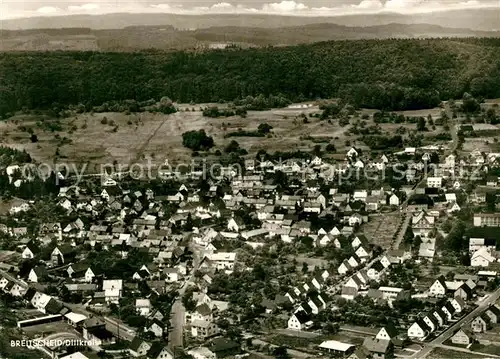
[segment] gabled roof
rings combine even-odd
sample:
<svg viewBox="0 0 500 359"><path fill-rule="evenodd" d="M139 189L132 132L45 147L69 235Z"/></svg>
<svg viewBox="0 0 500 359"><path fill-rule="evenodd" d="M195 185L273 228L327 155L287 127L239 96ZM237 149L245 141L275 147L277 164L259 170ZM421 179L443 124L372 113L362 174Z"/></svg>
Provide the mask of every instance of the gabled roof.
<svg viewBox="0 0 500 359"><path fill-rule="evenodd" d="M141 345L144 341L140 337L136 336L132 341L129 347L132 350L136 352L137 352Z"/></svg>
<svg viewBox="0 0 500 359"><path fill-rule="evenodd" d="M431 329L428 326L422 318L420 318L414 323L416 324L425 331L429 331Z"/></svg>
<svg viewBox="0 0 500 359"><path fill-rule="evenodd" d="M377 260L370 268L372 268L378 271L378 272L382 271L385 267L383 265L380 261L381 260Z"/></svg>
<svg viewBox="0 0 500 359"><path fill-rule="evenodd" d="M427 318L432 322L435 327L436 327L440 324L439 323L437 319L432 313L428 313L424 318L426 317Z"/></svg>
<svg viewBox="0 0 500 359"><path fill-rule="evenodd" d="M159 342L153 342L147 354L148 359L149 358L156 359L164 349L168 351L168 353L172 356L174 356L173 352L171 351L165 343Z"/></svg>
<svg viewBox="0 0 500 359"><path fill-rule="evenodd" d="M447 302L442 306L448 310L450 314L454 314L456 311L452 304L449 302Z"/></svg>
<svg viewBox="0 0 500 359"><path fill-rule="evenodd" d="M40 252L39 246L35 245L33 241L30 241L26 246L34 255Z"/></svg>
<svg viewBox="0 0 500 359"><path fill-rule="evenodd" d="M468 296L471 296L473 294L473 290L466 284L468 283L463 283L457 290L463 289L462 290L466 293L467 293Z"/></svg>
<svg viewBox="0 0 500 359"><path fill-rule="evenodd" d="M398 331L396 327L391 323L389 323L383 327L388 335L391 339L397 336L398 335Z"/></svg>
<svg viewBox="0 0 500 359"><path fill-rule="evenodd" d="M454 300L459 304L461 308L464 308L466 305L465 301L460 297L455 297Z"/></svg>
<svg viewBox="0 0 500 359"><path fill-rule="evenodd" d="M323 303L320 298L318 294L312 294L314 295L310 295L309 298L316 306L317 308L321 308L323 305Z"/></svg>
<svg viewBox="0 0 500 359"><path fill-rule="evenodd" d="M301 304L301 308L307 313L312 313L312 309L310 305L307 303L305 302Z"/></svg>
<svg viewBox="0 0 500 359"><path fill-rule="evenodd" d="M438 277L433 283L433 285L436 281L440 283L443 287L444 288L446 289L447 288L446 283L445 277L441 275L441 276Z"/></svg>
<svg viewBox="0 0 500 359"><path fill-rule="evenodd" d="M48 276L48 272L46 268L43 266L37 266L32 269L34 271L38 278L40 278Z"/></svg>
<svg viewBox="0 0 500 359"><path fill-rule="evenodd" d="M62 310L64 306L59 302L52 298L51 298L45 306L44 308L47 314L57 314Z"/></svg>
<svg viewBox="0 0 500 359"><path fill-rule="evenodd" d="M492 305L485 311L491 311L499 320L500 318L500 308L496 305Z"/></svg>
<svg viewBox="0 0 500 359"><path fill-rule="evenodd" d="M305 312L306 311L301 310L293 314L297 319L300 322L298 323L304 324L311 320L311 319L310 315Z"/></svg>
<svg viewBox="0 0 500 359"><path fill-rule="evenodd" d="M447 316L446 315L441 308L436 308L434 311L434 313L437 313L442 320L446 320Z"/></svg>
<svg viewBox="0 0 500 359"><path fill-rule="evenodd" d="M389 349L391 342L390 340L382 340L368 337L367 339L366 337L363 343L363 347L367 349L372 353L381 353L386 354Z"/></svg>
<svg viewBox="0 0 500 359"><path fill-rule="evenodd" d="M195 311L204 316L210 315L212 312L209 306L205 303L204 303L196 307Z"/></svg>

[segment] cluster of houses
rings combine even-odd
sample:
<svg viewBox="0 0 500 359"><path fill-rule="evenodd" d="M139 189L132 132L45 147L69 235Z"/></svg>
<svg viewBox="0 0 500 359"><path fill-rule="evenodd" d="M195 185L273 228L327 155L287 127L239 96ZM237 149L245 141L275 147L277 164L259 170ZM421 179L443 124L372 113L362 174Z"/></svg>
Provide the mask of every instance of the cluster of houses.
<svg viewBox="0 0 500 359"><path fill-rule="evenodd" d="M165 193L157 193L152 189L133 190L123 189L114 178L105 178L97 191L75 185L60 188L57 204L71 220L41 224L34 235L25 227L10 228L1 224L0 230L17 241L21 259L38 262L26 275L29 285L21 286L3 277L0 281L0 289L17 297L24 297L29 287L65 277L63 283L70 292L92 293L83 304L94 309L119 302L125 288L142 281L156 294L162 294L170 284L182 283L196 270L201 270L204 285L211 284L214 272L233 273L237 264L237 251L225 248L224 241L242 241L254 248L262 247L269 238L277 238L288 244L304 237L311 238L314 247L332 246L340 250L348 249L350 254L339 262L337 268L328 269L291 289L278 299L292 304L293 310L288 321L288 329L304 330L312 326L314 315L327 308L329 294L338 292L344 299L351 300L360 295L387 301L409 298L410 293L402 288L381 286L377 289L370 288L370 282L380 282L393 265L402 263L411 257L410 253L398 250L374 254L374 245L358 229L369 220L369 215L384 208L398 209L412 193L416 199L407 201L407 223L412 232L422 240L418 252L419 259L432 260L435 255L437 223L442 216L450 216L461 210L458 195L465 183L456 176L457 165L476 168L496 161L498 157L472 152L468 161L450 155L433 169L432 176L425 178L425 188L412 188L423 175L432 156L427 152L419 156L414 148L405 149L403 155L415 159L404 172L405 185L397 191L387 186L370 190L358 188L348 193L331 180L347 171L371 168L381 171L397 162L385 155L373 160L364 159L359 149L350 148L342 162L333 167L317 156L310 161L289 160L278 164L271 161L245 160L245 174L237 173L231 168L221 168L228 181L210 180L206 189L190 188L188 180ZM446 302L417 319L407 330L408 337L421 340L440 328L467 309L467 301L473 299L476 281L447 282L441 276L428 288L431 296L452 295ZM153 257L152 263L141 263L131 278L107 278L105 273L99 273L78 249L82 247L114 251L126 258L130 249L137 248ZM202 287L193 294L195 309L186 313L184 323L193 339L208 340L221 334L216 320L228 307L228 303L211 299ZM393 327L386 327L358 349L332 342L324 345L325 351L343 348L359 359L365 354L380 357L389 353L396 344L397 333ZM100 324L92 327L97 318L78 319L71 313L55 312L57 300L38 291L37 299L27 301L44 314L70 316L72 323L81 329L83 335L104 341L109 340ZM472 267L487 267L498 260L495 237L478 235L469 237L469 248ZM149 320L145 329L158 338L164 338L166 333L163 315L153 308L151 298L146 296L135 299L135 312ZM473 225L477 228L500 228L500 213L474 213ZM145 355L152 350L167 359L170 354L153 343L138 339L131 344L131 350L138 355ZM264 174L281 171L291 179L289 189L284 192ZM333 218L331 227L314 229L310 216ZM24 202L10 209L13 215L30 210L34 203ZM202 252L197 268L193 266L192 245ZM474 191L471 201L477 203L487 202L481 191ZM40 260L42 249L55 244L48 259ZM242 208L251 210L251 221L235 214ZM194 350L192 356L200 358L211 349L205 347ZM186 234L179 230L194 220L199 223ZM180 178L179 173L159 173L164 178ZM486 186L498 187L498 179L489 178ZM190 179L200 178L201 172L182 174ZM271 311L275 302L265 306ZM425 198L432 198L432 206Z"/></svg>

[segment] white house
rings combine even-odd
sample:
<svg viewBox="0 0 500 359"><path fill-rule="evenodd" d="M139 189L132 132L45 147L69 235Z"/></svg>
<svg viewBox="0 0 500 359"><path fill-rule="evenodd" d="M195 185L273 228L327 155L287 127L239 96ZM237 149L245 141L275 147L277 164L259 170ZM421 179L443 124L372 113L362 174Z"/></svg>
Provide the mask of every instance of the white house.
<svg viewBox="0 0 500 359"><path fill-rule="evenodd" d="M23 259L33 259L38 252L39 252L38 248L34 244L30 242L26 246L23 250L22 255L21 255Z"/></svg>
<svg viewBox="0 0 500 359"><path fill-rule="evenodd" d="M487 248L483 247L475 252L474 253L471 258L471 266L474 267L488 267L490 263L492 263L496 261L495 257L493 257L490 253Z"/></svg>
<svg viewBox="0 0 500 359"><path fill-rule="evenodd" d="M430 295L435 296L444 296L446 293L446 284L444 278L445 277L440 276L440 277L436 279L432 285L430 286L429 291Z"/></svg>
<svg viewBox="0 0 500 359"><path fill-rule="evenodd" d="M123 285L123 280L119 279L121 280L103 280L102 288L105 294L105 298L106 302L109 302L117 304L118 303L121 296Z"/></svg>
<svg viewBox="0 0 500 359"><path fill-rule="evenodd" d="M34 282L36 283L42 280L43 280L43 278L47 277L48 273L45 267L39 266L32 268L28 275L28 281L30 282Z"/></svg>
<svg viewBox="0 0 500 359"><path fill-rule="evenodd" d="M236 258L236 253L234 252L217 252L206 256L209 260L213 262L218 270L233 270Z"/></svg>
<svg viewBox="0 0 500 359"><path fill-rule="evenodd" d="M392 206L398 206L400 205L400 201L399 197L395 194L392 194L389 199L389 204Z"/></svg>
<svg viewBox="0 0 500 359"><path fill-rule="evenodd" d="M313 324L311 320L309 315L303 311L299 311L291 315L288 321L288 329L295 330L301 330L305 329Z"/></svg>
<svg viewBox="0 0 500 359"><path fill-rule="evenodd" d="M171 283L173 282L177 282L179 279L179 273L177 269L175 268L165 268L163 272L165 275L165 279L166 281Z"/></svg>
<svg viewBox="0 0 500 359"><path fill-rule="evenodd" d="M151 304L150 299L136 299L135 306L135 308L139 315L146 316L148 316L150 312L151 308Z"/></svg>
<svg viewBox="0 0 500 359"><path fill-rule="evenodd" d="M428 332L428 328L424 321L422 320L418 320L412 324L408 329L407 333L409 338L420 339L422 339L426 337Z"/></svg>
<svg viewBox="0 0 500 359"><path fill-rule="evenodd" d="M427 187L430 188L441 188L442 186L442 177L428 177L427 180Z"/></svg>

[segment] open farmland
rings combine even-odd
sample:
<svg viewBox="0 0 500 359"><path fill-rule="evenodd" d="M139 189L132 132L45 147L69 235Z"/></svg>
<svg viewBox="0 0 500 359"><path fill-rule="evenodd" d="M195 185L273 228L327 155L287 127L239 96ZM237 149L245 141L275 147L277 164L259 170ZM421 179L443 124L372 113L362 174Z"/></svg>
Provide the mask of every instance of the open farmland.
<svg viewBox="0 0 500 359"><path fill-rule="evenodd" d="M365 147L359 135L348 134L348 130L365 114L372 114L373 110L362 110L350 118L350 125L339 126L339 120L323 120L309 115L322 113L317 105L260 111L249 111L245 118L237 116L213 118L204 117L201 109L209 105L194 105L179 104L177 113L167 115L159 113L91 113L75 114L65 119L52 119L45 116L29 115L17 115L0 124L0 144L26 150L36 161L52 163L57 152L60 162L75 163L88 163L91 171L97 169L97 165L117 163L125 165L144 161L147 157L155 164L162 164L167 158L170 163L190 162L192 157L191 151L182 146L182 134L187 131L203 129L214 138L215 146L209 157L218 149L223 152L225 146L235 139L248 153L248 157L253 158L258 151L263 149L269 152L282 151L310 151L318 144L324 149L328 143L334 143L337 153L345 153L350 146ZM267 123L273 127L272 133L266 137L229 137L228 134L239 131L255 131L261 123ZM383 123L379 125L383 134L394 134L395 129L401 126L414 131L415 124L405 123L401 124ZM416 111L401 114L408 116L431 114L434 116L440 109ZM33 143L30 139L32 133L37 136L37 142ZM434 131L425 132L426 137L442 129L438 128ZM367 119L366 125L374 125L373 119Z"/></svg>
<svg viewBox="0 0 500 359"><path fill-rule="evenodd" d="M172 163L191 160L191 151L182 146L182 134L187 131L203 129L214 138L216 149L221 150L234 139L253 156L261 149L269 151L311 150L315 143L314 138L320 136L322 141L333 141L338 149L345 150L345 128L311 117L306 124L299 116L303 113L320 112L317 107L306 109L284 109L265 111L250 111L246 118L235 116L219 118L205 118L197 105L195 111L186 111L187 106L179 106L181 111L168 115L147 112L135 114L111 113L80 114L58 121L61 126L60 132L47 129L54 120L48 119L42 120L36 116L18 115L0 124L1 130L0 144L26 150L38 161L52 162L57 148L62 161L73 163L88 162L92 164L114 163L127 164L141 161L149 156L155 164L163 163L166 158ZM267 137L238 137L224 138L228 133L240 130L247 131L255 131L260 124L265 122L273 127L273 134ZM30 141L30 130L37 135L38 142L34 143Z"/></svg>

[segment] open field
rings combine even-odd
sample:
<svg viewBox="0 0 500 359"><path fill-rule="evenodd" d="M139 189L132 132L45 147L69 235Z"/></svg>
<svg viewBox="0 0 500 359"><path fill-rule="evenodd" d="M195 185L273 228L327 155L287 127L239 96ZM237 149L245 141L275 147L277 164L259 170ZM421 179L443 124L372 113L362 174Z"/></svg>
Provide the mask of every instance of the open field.
<svg viewBox="0 0 500 359"><path fill-rule="evenodd" d="M182 146L182 134L187 131L203 129L214 138L215 148L207 155L207 159L215 158L214 151L219 150L224 153L224 148L234 139L248 152L247 158L254 158L256 153L262 149L269 152L284 151L310 151L319 144L323 151L328 143L333 143L336 148L336 154L327 154L336 159L353 146L366 150L370 149L360 140L360 136L347 133L354 124L363 122L363 127L375 125L373 119L361 120L361 115L371 115L376 111L363 109L350 118L350 125L340 126L339 119L324 121L309 115L322 113L317 104L311 103L304 107L297 106L288 108L263 111L249 111L245 119L238 116L212 118L204 117L201 109L212 104L195 105L177 104L179 112L168 115L146 112L133 114L119 113L91 113L75 114L65 119L52 119L45 116L29 115L17 115L4 122L0 122L0 145L26 150L37 162L53 163L57 153L59 162L81 164L88 163L87 172L95 172L99 170L99 165L116 163L122 165L145 162L149 158L153 164L160 165L168 158L169 163L191 163L192 155L190 150ZM229 133L239 131L256 131L258 126L263 123L267 123L273 127L272 133L266 137L226 137ZM416 130L416 123L382 123L378 125L383 135L394 136L397 129L404 128L407 132ZM472 148L490 148L494 144L493 138L487 139L479 138L465 141L464 150ZM442 108L398 112L406 116L439 117ZM425 138L445 131L440 125L423 133ZM32 133L36 136L38 141L33 144L30 138ZM219 108L226 106L218 104Z"/></svg>
<svg viewBox="0 0 500 359"><path fill-rule="evenodd" d="M487 342L495 342L497 345L500 344L500 327L498 326L493 326L493 328L485 332L481 333L477 333L477 335L476 336L480 343Z"/></svg>
<svg viewBox="0 0 500 359"><path fill-rule="evenodd" d="M68 332L78 334L70 325L63 321L59 321L57 322L48 323L37 325L29 326L22 329L27 335L31 337L35 337L41 335L45 337L57 333L64 333Z"/></svg>
<svg viewBox="0 0 500 359"><path fill-rule="evenodd" d="M392 240L395 233L397 232L398 226L401 221L401 214L397 213L396 215L370 216L368 222L363 225L363 229L364 233L370 241L370 242L375 243L380 246L384 249L390 249L392 244Z"/></svg>
<svg viewBox="0 0 500 359"><path fill-rule="evenodd" d="M427 359L451 359L449 358L458 359L480 359L480 358L484 359L486 357L482 355L477 355L451 350L440 348L436 348L432 350L432 351L427 357Z"/></svg>
<svg viewBox="0 0 500 359"><path fill-rule="evenodd" d="M493 137L481 137L477 138L465 138L463 146L463 152L470 152L476 150L487 152L491 151L496 152L500 150L500 143L494 142L495 138Z"/></svg>
<svg viewBox="0 0 500 359"><path fill-rule="evenodd" d="M191 151L182 146L182 133L193 130L203 129L213 137L217 148L221 150L233 139L238 141L241 147L246 149L251 157L261 149L273 151L310 150L313 146L313 140L298 140L302 136L325 136L332 139L343 138L344 129L317 119L310 119L310 123L305 124L294 118L305 112L311 112L315 109L283 109L268 111L250 112L246 118L235 116L224 118L205 118L200 111L179 112L169 115L146 113L128 115L119 113L80 114L73 117L61 120L62 131L52 132L39 127L40 121L36 116L18 116L0 124L1 133L0 144L26 150L38 161L52 162L57 146L62 161L73 162L89 162L95 164L113 163L114 159L121 164L127 164L142 160L147 156L151 157L153 163L162 164L166 158L171 162L191 160ZM273 126L273 137L245 137L223 138L227 133L239 130L254 131L263 121ZM22 130L21 126L32 128L38 139L38 143L31 143L29 133ZM108 124L100 123L105 116Z"/></svg>

